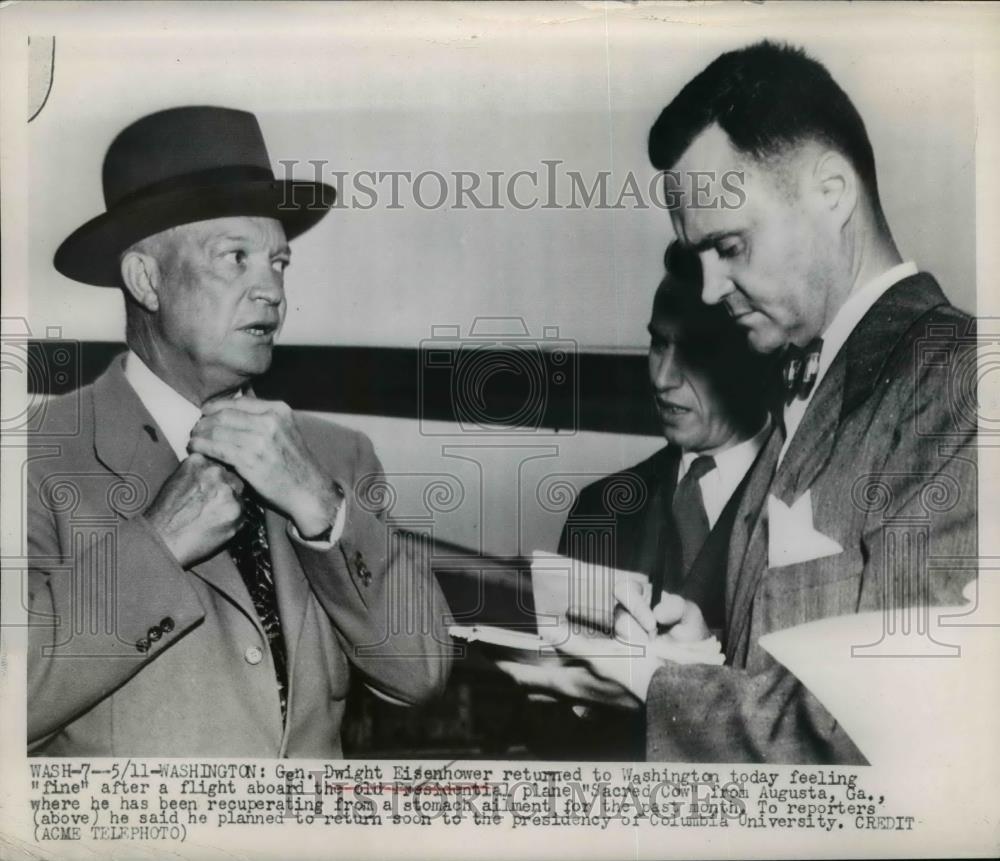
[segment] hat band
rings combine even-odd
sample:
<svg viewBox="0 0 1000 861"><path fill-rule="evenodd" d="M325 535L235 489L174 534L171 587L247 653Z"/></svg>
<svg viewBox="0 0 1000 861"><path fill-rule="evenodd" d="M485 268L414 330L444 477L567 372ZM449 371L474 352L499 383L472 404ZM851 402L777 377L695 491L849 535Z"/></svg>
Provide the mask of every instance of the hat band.
<svg viewBox="0 0 1000 861"><path fill-rule="evenodd" d="M145 198L156 196L178 190L215 185L235 184L245 182L274 181L272 169L255 165L228 165L169 177L163 180L140 187L112 201L105 201L109 211L114 207L127 205Z"/></svg>

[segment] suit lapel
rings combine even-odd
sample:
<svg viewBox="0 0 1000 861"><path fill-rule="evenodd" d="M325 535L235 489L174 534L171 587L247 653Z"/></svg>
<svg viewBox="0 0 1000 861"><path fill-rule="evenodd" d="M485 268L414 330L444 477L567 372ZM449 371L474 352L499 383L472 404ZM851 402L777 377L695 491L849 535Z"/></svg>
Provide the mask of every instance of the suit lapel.
<svg viewBox="0 0 1000 861"><path fill-rule="evenodd" d="M117 356L106 371L93 384L93 395L95 414L94 444L96 457L110 470L120 476L130 475L139 476L145 483L147 499L150 503L162 485L179 464L158 426L124 376L122 356Z"/></svg>
<svg viewBox="0 0 1000 861"><path fill-rule="evenodd" d="M873 306L851 334L835 358L811 401L778 469L771 493L787 504L794 502L824 468L832 455L837 432L842 423L869 395L881 376L883 368L899 339L918 318L937 305L946 304L947 300L932 277L922 274L902 280L887 291Z"/></svg>
<svg viewBox="0 0 1000 861"><path fill-rule="evenodd" d="M842 350L831 365L809 405L798 428L777 468L769 493L790 505L826 466L834 450L834 442L839 423L830 419L841 414L843 401L846 361Z"/></svg>
<svg viewBox="0 0 1000 861"><path fill-rule="evenodd" d="M737 609L742 607L745 599L741 594L741 574L745 569L753 532L757 527L768 491L772 483L779 453L785 437L776 421L772 426L772 430L750 472L745 489L734 519L728 556L726 580L726 617L729 622L730 636L734 620L741 617Z"/></svg>
<svg viewBox="0 0 1000 861"><path fill-rule="evenodd" d="M93 396L95 412L95 455L106 467L121 477L138 476L147 491L147 506L171 474L177 469L179 462L163 434L124 375L122 356L117 356L106 371L93 384ZM260 623L240 574L228 553L223 550L190 569L193 573L217 590L238 607L260 628Z"/></svg>
<svg viewBox="0 0 1000 861"><path fill-rule="evenodd" d="M644 510L644 515L638 523L635 545L640 548L636 562L636 569L649 575L652 587L652 601L656 601L661 590L670 588L670 572L674 563L673 556L677 541L676 531L671 510L671 505L680 462L680 449L669 445L663 457L658 459L651 479L650 502Z"/></svg>
<svg viewBox="0 0 1000 861"><path fill-rule="evenodd" d="M839 415L842 401L845 363L842 350L820 384L781 462L777 463L785 437L780 429L773 432L762 456L763 469L755 476L753 505L744 511L743 529L740 533L745 549L735 570L730 566L727 578L727 618L730 622L726 639L727 654L732 655L742 641L751 620L751 604L760 581L767 569L767 498L772 495L790 505L824 468L832 456L839 423L831 421L829 417Z"/></svg>
<svg viewBox="0 0 1000 861"><path fill-rule="evenodd" d="M279 615L288 656L289 694L289 714L294 693L294 666L308 602L310 588L287 533L287 520L281 515L270 509L265 509L265 517L272 564Z"/></svg>
<svg viewBox="0 0 1000 861"><path fill-rule="evenodd" d="M735 528L727 573L727 662L737 663L744 658L749 644L745 642L751 619L751 606L758 586L768 567L766 509L765 500L770 493L789 505L814 483L833 455L838 434L845 420L870 396L898 342L923 314L948 302L935 280L924 272L900 281L882 295L857 325L827 371L777 471L775 466L784 434L774 433L758 463ZM766 481L773 474L773 482Z"/></svg>

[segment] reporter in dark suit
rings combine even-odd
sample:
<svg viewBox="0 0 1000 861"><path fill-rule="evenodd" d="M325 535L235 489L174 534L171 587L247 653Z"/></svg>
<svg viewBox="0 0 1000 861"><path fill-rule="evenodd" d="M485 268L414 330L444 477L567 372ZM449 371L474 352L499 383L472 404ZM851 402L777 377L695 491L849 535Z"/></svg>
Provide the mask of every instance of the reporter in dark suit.
<svg viewBox="0 0 1000 861"><path fill-rule="evenodd" d="M667 272L655 294L650 321L648 363L652 402L668 444L641 463L588 485L579 493L561 533L558 552L575 558L648 575L655 604L664 590L696 604L709 628L719 631L724 625L725 571L730 535L748 473L771 427L767 411L772 393L772 362L748 349L742 334L724 310L701 302L701 270L697 256L672 243L665 256ZM598 705L579 721L563 706L553 716L551 707L539 706L536 712L535 744L541 756L557 753L575 758L620 760L643 759L645 746L644 714L629 717ZM620 505L623 497L643 500L640 505Z"/></svg>
<svg viewBox="0 0 1000 861"><path fill-rule="evenodd" d="M320 220L333 201L334 189L317 183L275 182L257 120L251 113L194 106L155 113L128 126L110 146L103 168L108 211L82 226L59 247L54 264L64 275L87 284L123 288L127 311L127 355L117 357L95 383L47 405L43 429L33 437L27 489L29 554L28 747L32 754L88 756L287 756L325 758L341 756L340 729L351 672L359 672L372 689L402 704L419 703L444 687L450 664L446 605L426 559L386 523L379 461L364 435L256 398L250 383L270 366L275 335L285 316L284 271L290 260L288 240Z"/></svg>
<svg viewBox="0 0 1000 861"><path fill-rule="evenodd" d="M709 628L722 628L724 604L724 569L733 522L747 475L769 431L769 402L773 394L771 362L748 349L740 331L722 308L707 306L701 300L701 267L697 258L674 242L665 255L667 273L656 291L648 328L650 336L648 363L652 402L668 445L637 465L588 485L581 491L561 532L559 553L646 574L653 585L654 605L662 590L683 596L697 603ZM645 501L639 506L617 507L615 488L628 486ZM594 530L604 530L599 541Z"/></svg>

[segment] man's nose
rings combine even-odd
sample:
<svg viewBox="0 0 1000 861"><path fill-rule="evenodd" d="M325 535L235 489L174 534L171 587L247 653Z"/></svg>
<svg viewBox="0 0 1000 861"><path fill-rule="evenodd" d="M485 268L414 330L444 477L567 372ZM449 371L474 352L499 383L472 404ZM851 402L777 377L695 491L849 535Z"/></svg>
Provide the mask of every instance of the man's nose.
<svg viewBox="0 0 1000 861"><path fill-rule="evenodd" d="M733 283L729 276L727 269L714 251L710 251L700 255L703 274L702 300L705 304L714 305L718 303L735 290Z"/></svg>
<svg viewBox="0 0 1000 861"><path fill-rule="evenodd" d="M272 267L268 266L256 276L250 295L251 299L265 302L272 305L277 305L281 303L284 297L283 282L283 276Z"/></svg>
<svg viewBox="0 0 1000 861"><path fill-rule="evenodd" d="M652 378L654 386L659 392L676 388L682 383L683 375L677 357L675 348L671 347L657 353L654 358L652 370Z"/></svg>

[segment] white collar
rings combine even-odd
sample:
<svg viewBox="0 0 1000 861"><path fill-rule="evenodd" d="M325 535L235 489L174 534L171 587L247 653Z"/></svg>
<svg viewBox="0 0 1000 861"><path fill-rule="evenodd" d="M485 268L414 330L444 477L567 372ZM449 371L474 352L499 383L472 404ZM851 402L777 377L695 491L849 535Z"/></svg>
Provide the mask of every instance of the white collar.
<svg viewBox="0 0 1000 861"><path fill-rule="evenodd" d="M822 334L823 343L817 375L812 391L817 389L825 373L844 344L859 322L882 295L899 281L917 274L918 269L914 261L907 261L896 265L872 279L849 295L827 328Z"/></svg>
<svg viewBox="0 0 1000 861"><path fill-rule="evenodd" d="M716 468L725 479L737 478L733 486L737 486L752 464L763 444L771 425L770 418L768 415L762 427L754 436L715 452L682 451L678 482L686 473L695 459L707 453L713 457ZM726 484L731 483L727 479Z"/></svg>
<svg viewBox="0 0 1000 861"><path fill-rule="evenodd" d="M135 352L128 350L124 365L124 375L162 432L178 459L182 461L188 456L187 447L191 430L201 416L201 409L181 395L153 372Z"/></svg>
<svg viewBox="0 0 1000 861"><path fill-rule="evenodd" d="M753 464L771 428L771 422L769 416L760 431L750 438L711 454L715 462L715 467L699 479L702 500L710 528L714 527L733 494ZM677 479L678 485L696 458L709 452L692 452L682 452Z"/></svg>

